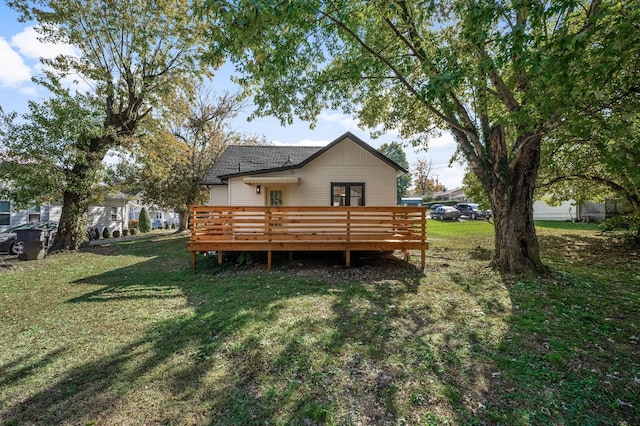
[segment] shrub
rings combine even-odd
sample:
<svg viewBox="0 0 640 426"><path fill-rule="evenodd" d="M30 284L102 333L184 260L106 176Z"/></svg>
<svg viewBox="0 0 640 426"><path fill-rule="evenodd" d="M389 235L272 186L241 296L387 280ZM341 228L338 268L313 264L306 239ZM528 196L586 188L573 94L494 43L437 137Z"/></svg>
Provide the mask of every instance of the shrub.
<svg viewBox="0 0 640 426"><path fill-rule="evenodd" d="M172 223L171 225L171 229L176 229L176 227L175 223Z"/></svg>
<svg viewBox="0 0 640 426"><path fill-rule="evenodd" d="M168 223L165 223L164 228L165 229L170 229L170 227Z"/></svg>
<svg viewBox="0 0 640 426"><path fill-rule="evenodd" d="M128 236L129 232L129 230L127 229L123 229L122 234L123 238L124 237Z"/></svg>
<svg viewBox="0 0 640 426"><path fill-rule="evenodd" d="M112 235L114 239L115 238L119 238L121 233L118 229L114 230Z"/></svg>
<svg viewBox="0 0 640 426"><path fill-rule="evenodd" d="M130 228L129 233L132 235L136 235L138 231L137 228Z"/></svg>
<svg viewBox="0 0 640 426"><path fill-rule="evenodd" d="M128 225L128 227L129 229L134 228L138 228L139 226L139 220L129 220Z"/></svg>
<svg viewBox="0 0 640 426"><path fill-rule="evenodd" d="M607 219L598 226L604 232L621 231L624 238L628 239L636 244L640 244L640 213L631 212L612 217Z"/></svg>
<svg viewBox="0 0 640 426"><path fill-rule="evenodd" d="M139 228L140 232L144 233L149 232L152 230L152 221L150 216L146 208L144 207L143 207L140 212L139 219Z"/></svg>
<svg viewBox="0 0 640 426"><path fill-rule="evenodd" d="M101 235L99 230L98 227L93 228L94 238L96 240L100 239L100 237Z"/></svg>
<svg viewBox="0 0 640 426"><path fill-rule="evenodd" d="M102 233L102 237L106 239L111 237L111 234L108 228L106 227L104 227Z"/></svg>

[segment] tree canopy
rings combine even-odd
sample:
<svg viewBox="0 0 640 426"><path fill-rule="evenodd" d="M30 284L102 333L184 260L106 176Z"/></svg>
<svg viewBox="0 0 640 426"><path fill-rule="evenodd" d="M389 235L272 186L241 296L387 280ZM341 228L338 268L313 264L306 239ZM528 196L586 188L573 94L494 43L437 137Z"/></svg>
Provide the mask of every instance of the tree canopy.
<svg viewBox="0 0 640 426"><path fill-rule="evenodd" d="M277 2L254 0L204 2L207 11L216 13L209 21L211 31L226 33L226 43L212 43L209 52L214 57L220 50L229 49L235 56L242 83L258 105L256 114L276 116L289 123L295 115L312 121L324 107L338 108L358 116L366 126L398 130L403 137L418 141L437 128L449 129L457 142L459 154L465 158L489 198L495 219L496 244L492 266L506 273L545 269L541 261L532 213L534 191L546 135L563 126L580 110L598 109L612 97L627 97L638 78L637 53L640 44L638 27L640 8L637 0L624 2L599 0L542 2L534 0L508 2L460 0L418 2L401 0L364 2L353 0Z"/></svg>
<svg viewBox="0 0 640 426"><path fill-rule="evenodd" d="M137 140L132 161L128 167L120 167L119 174L127 187L140 194L142 200L160 207L174 209L180 216L179 232L186 229L190 205L206 202L208 194L201 182L225 147L231 144L256 144L260 142L256 137L249 137L232 130L229 122L244 106L235 96L228 93L215 97L210 89L198 88L195 97L176 96L175 101L152 120L147 120L143 126L147 134Z"/></svg>
<svg viewBox="0 0 640 426"><path fill-rule="evenodd" d="M56 249L75 249L84 237L83 222L87 201L91 196L91 184L96 171L101 169L103 158L110 149L126 146L136 137L140 122L156 107L172 102L176 91L190 87L184 83L207 72L199 61L202 36L199 20L194 18L191 7L196 3L185 0L164 0L149 2L127 0L114 3L83 0L40 1L14 0L8 4L20 12L24 20L34 19L43 40L54 43L70 43L78 53L44 61L45 70L42 82L60 81L70 78L83 82L91 88L86 96L91 98L92 112L100 122L101 130L98 134L87 138L85 134L78 134L76 143L82 160L70 168L71 178L66 181L78 183L61 187L63 208L55 245ZM218 65L219 61L210 56L210 64ZM16 187L23 185L16 180ZM33 150L41 149L34 144Z"/></svg>

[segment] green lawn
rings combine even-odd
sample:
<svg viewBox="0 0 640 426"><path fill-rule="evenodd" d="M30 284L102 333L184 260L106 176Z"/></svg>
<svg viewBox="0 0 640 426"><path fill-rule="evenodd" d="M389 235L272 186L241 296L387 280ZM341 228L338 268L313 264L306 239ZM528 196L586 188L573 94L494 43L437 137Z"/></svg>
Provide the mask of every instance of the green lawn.
<svg viewBox="0 0 640 426"><path fill-rule="evenodd" d="M12 267L0 269L0 424L229 424L424 424L515 424L633 425L640 419L640 251L603 237L593 228L563 229L538 223L543 257L554 273L539 279L507 280L486 268L493 249L492 224L484 221L448 222L428 221L430 247L425 273L395 257L353 256L354 268L344 269L341 256L274 257L274 271L269 274L261 256L255 266L238 266L229 261L219 268L212 260L199 258L197 271L190 271L185 237L171 235L98 247L73 254L56 254L34 262L7 261Z"/></svg>

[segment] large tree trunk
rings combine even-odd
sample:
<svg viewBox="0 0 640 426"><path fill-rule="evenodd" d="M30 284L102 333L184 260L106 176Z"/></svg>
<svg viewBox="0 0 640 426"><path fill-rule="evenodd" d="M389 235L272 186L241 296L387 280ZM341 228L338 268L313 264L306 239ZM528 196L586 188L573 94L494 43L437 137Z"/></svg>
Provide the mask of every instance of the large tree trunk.
<svg viewBox="0 0 640 426"><path fill-rule="evenodd" d="M533 219L533 199L530 194L533 190L533 182L525 182L521 181L511 187L511 191L501 194L499 189L493 192L491 199L495 226L495 247L494 256L491 264L493 268L504 273L520 274L533 271L541 272L546 269L540 260L539 246Z"/></svg>
<svg viewBox="0 0 640 426"><path fill-rule="evenodd" d="M66 173L67 185L63 195L63 206L57 234L52 247L52 251L77 250L86 238L86 216L92 195L91 190L94 180L93 174L101 167L102 160L106 154L106 139L96 138L86 146L85 159L76 163L72 169Z"/></svg>
<svg viewBox="0 0 640 426"><path fill-rule="evenodd" d="M491 132L492 172L484 175L484 180L492 207L495 226L495 251L491 266L502 273L519 274L534 272L544 272L546 268L540 259L539 246L533 219L533 204L535 184L540 162L539 138L533 142L522 139L515 142L521 147L509 162L504 132L498 125Z"/></svg>
<svg viewBox="0 0 640 426"><path fill-rule="evenodd" d="M56 251L65 250L77 250L84 240L86 240L86 234L85 230L86 224L86 215L88 207L86 195L71 191L65 191L63 195L63 206L57 234L53 245L52 250Z"/></svg>

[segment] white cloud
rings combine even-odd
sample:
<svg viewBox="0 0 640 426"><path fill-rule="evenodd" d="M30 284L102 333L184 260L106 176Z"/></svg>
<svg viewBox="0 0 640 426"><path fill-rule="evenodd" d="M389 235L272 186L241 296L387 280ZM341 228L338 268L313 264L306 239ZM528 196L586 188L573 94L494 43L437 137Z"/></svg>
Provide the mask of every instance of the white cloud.
<svg viewBox="0 0 640 426"><path fill-rule="evenodd" d="M361 130L358 125L358 121L351 117L341 113L335 113L323 112L319 115L318 120L324 122L328 124L337 124L341 126L346 130L351 131L357 130Z"/></svg>
<svg viewBox="0 0 640 426"><path fill-rule="evenodd" d="M19 50L20 54L28 58L34 59L38 59L42 58L51 59L61 55L78 56L76 49L71 44L60 44L44 43L38 39L39 35L33 26L29 26L19 33L14 35L11 39L11 45L15 47Z"/></svg>
<svg viewBox="0 0 640 426"><path fill-rule="evenodd" d="M31 70L24 62L21 56L11 48L4 38L0 37L0 56L2 59L2 66L0 66L0 86L18 86L23 83L31 81Z"/></svg>

